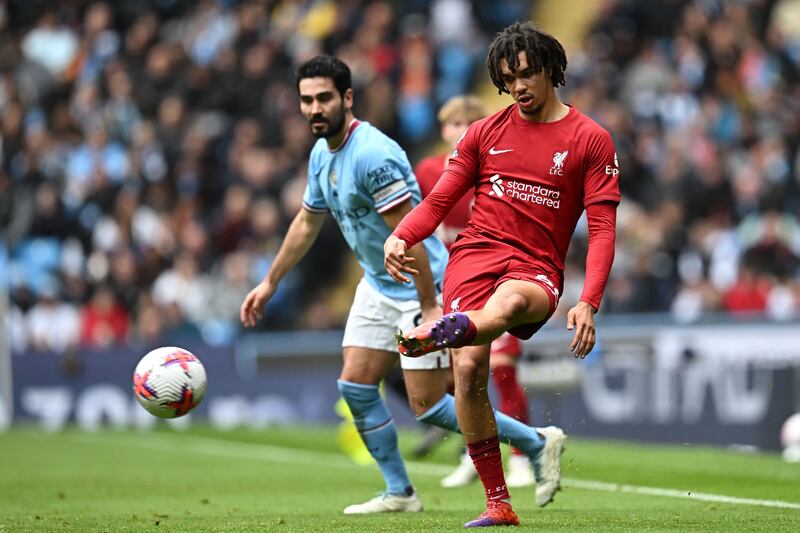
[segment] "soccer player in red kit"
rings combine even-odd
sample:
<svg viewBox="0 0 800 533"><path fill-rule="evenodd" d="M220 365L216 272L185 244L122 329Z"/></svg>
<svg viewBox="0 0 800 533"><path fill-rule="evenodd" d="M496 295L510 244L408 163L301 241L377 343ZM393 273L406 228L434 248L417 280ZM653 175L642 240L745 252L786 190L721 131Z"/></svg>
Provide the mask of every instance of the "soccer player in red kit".
<svg viewBox="0 0 800 533"><path fill-rule="evenodd" d="M454 348L453 355L457 419L486 492L487 510L465 526L517 525L503 473L496 424L487 392L489 343L506 331L522 339L530 338L554 313L563 285L564 262L571 237L582 212L586 209L589 232L585 285L579 302L567 312L567 328L575 331L569 348L575 357L585 358L595 345L595 318L613 260L619 170L611 134L576 109L561 102L554 89L563 84L567 58L559 41L528 23L515 23L500 32L492 42L487 58L487 67L495 87L513 96L513 105L471 125L457 146L442 177L427 198L406 215L384 244L386 269L397 282L410 282L408 275L417 275L405 250L433 232L453 203L472 187L476 193L470 223L452 247L444 281L445 314L441 319L423 324L398 337L400 353L421 354L445 345ZM552 495L553 484L560 482L560 461L552 459L563 451L563 432L557 428L541 428L546 443L538 464L537 501L543 484Z"/></svg>
<svg viewBox="0 0 800 533"><path fill-rule="evenodd" d="M451 98L443 104L438 113L441 137L448 145L448 153L432 155L420 161L414 169L423 198L430 193L446 168L452 152L470 124L486 116L484 105L476 95L459 95ZM499 397L500 411L527 424L529 423L529 407L526 394L517 378L517 362L522 353L521 340L506 332L491 343L490 360L490 373ZM437 229L436 234L449 249L468 224L474 196L471 189L450 209ZM535 481L530 460L520 449L513 448L507 465L506 478L508 487L519 487L533 485ZM466 453L462 456L459 466L441 481L441 485L448 488L468 485L477 479L477 473L470 457Z"/></svg>

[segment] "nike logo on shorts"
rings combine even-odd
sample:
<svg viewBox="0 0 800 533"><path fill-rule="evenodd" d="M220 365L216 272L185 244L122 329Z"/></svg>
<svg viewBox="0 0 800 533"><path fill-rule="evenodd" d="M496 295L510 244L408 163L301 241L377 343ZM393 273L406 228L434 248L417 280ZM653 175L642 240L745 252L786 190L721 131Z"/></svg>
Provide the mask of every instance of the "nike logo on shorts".
<svg viewBox="0 0 800 533"><path fill-rule="evenodd" d="M489 153L491 155L495 155L513 151L513 149L496 150L494 146L490 148Z"/></svg>

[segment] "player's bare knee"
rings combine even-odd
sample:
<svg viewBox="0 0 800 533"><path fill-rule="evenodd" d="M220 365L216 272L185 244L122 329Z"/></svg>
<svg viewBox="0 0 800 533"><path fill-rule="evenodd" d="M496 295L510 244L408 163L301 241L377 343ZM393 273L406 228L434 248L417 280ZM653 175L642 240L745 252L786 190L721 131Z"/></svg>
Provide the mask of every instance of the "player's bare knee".
<svg viewBox="0 0 800 533"><path fill-rule="evenodd" d="M530 303L526 297L520 294L514 293L506 296L502 301L499 307L501 318L505 323L511 323L522 315L528 312L528 310Z"/></svg>
<svg viewBox="0 0 800 533"><path fill-rule="evenodd" d="M462 392L469 393L471 389L481 383L484 375L488 375L488 362L476 357L465 354L463 354L453 359L454 371L458 377L456 381L456 386L462 390Z"/></svg>

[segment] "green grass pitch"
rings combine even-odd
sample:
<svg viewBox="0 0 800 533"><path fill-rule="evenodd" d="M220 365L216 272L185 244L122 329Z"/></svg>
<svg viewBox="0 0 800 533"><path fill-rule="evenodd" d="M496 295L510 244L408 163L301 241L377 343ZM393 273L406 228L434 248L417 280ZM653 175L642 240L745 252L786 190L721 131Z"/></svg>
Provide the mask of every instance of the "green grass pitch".
<svg viewBox="0 0 800 533"><path fill-rule="evenodd" d="M425 513L371 516L342 516L341 508L370 498L383 486L377 468L356 466L336 450L334 427L297 427L225 432L199 428L185 431L83 433L76 431L51 434L20 428L0 435L0 532L80 531L85 532L313 532L317 531L380 532L456 531L482 510L483 500L480 484L460 489L440 489L437 481L455 465L459 437L452 437L426 461L409 462L409 471L426 507ZM800 531L800 465L785 464L776 454L745 454L699 446L658 446L617 442L570 439L563 463L564 489L545 510L535 507L532 488L512 490L513 501L521 520L520 531ZM400 435L405 450L411 448L420 436L412 430Z"/></svg>

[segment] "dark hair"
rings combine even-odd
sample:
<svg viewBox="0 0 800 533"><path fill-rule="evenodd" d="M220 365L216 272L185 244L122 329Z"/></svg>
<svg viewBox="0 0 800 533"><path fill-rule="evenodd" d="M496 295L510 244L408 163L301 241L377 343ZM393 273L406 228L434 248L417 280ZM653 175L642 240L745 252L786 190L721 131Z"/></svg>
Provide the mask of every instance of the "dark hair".
<svg viewBox="0 0 800 533"><path fill-rule="evenodd" d="M515 70L519 65L518 54L523 51L526 53L528 64L538 72L545 71L549 76L553 86L557 87L566 83L564 74L567 64L566 54L561 44L552 36L538 29L530 22L522 23L517 22L507 27L496 35L490 46L486 61L486 65L493 83L498 89L498 93L508 92L503 77L500 60L505 59L510 69Z"/></svg>
<svg viewBox="0 0 800 533"><path fill-rule="evenodd" d="M318 55L300 65L295 72L298 90L300 81L307 78L320 77L331 78L336 88L343 98L346 91L352 87L351 74L349 67L344 62L337 58L329 55Z"/></svg>

